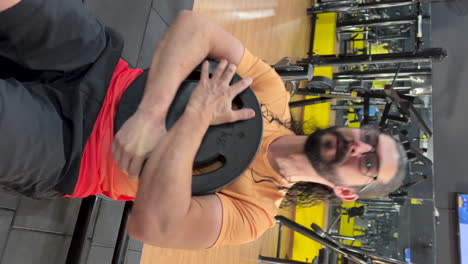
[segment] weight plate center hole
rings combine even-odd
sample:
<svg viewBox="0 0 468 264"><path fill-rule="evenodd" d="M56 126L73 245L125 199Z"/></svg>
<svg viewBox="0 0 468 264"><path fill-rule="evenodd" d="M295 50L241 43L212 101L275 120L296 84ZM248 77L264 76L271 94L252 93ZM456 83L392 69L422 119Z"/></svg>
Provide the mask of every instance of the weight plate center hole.
<svg viewBox="0 0 468 264"><path fill-rule="evenodd" d="M193 176L196 176L213 172L221 168L226 164L226 160L224 156L220 155L217 156L217 157L210 161L206 162L202 164L194 164L193 171Z"/></svg>
<svg viewBox="0 0 468 264"><path fill-rule="evenodd" d="M243 108L243 104L239 96L236 96L232 102L232 110L238 110Z"/></svg>
<svg viewBox="0 0 468 264"><path fill-rule="evenodd" d="M187 77L186 80L198 81L200 80L201 72L199 71L195 71L191 72ZM212 73L209 73L209 78L212 78Z"/></svg>

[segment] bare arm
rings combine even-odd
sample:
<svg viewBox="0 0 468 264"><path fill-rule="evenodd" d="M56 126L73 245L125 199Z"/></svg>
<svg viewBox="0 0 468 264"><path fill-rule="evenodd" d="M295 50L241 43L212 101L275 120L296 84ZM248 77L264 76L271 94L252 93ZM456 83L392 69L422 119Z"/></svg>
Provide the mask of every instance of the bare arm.
<svg viewBox="0 0 468 264"><path fill-rule="evenodd" d="M235 65L226 66L227 62L222 60L211 78L208 77L208 63L204 63L200 82L192 94L184 114L164 137L150 156L146 164L140 179L139 188L128 226L128 231L130 235L145 243L162 247L183 248L191 249L198 248L207 248L214 243L221 229L222 211L221 203L217 197L213 195L198 197L192 197L191 191L192 175L192 168L195 156L209 125L213 125L252 118L255 113L250 109L232 110L232 101L235 96L251 84L251 79L246 79L230 86L229 83L235 73Z"/></svg>
<svg viewBox="0 0 468 264"><path fill-rule="evenodd" d="M238 65L242 58L244 48L241 42L219 26L211 22L204 17L190 11L181 11L178 15L173 25L170 26L155 52L150 69L149 75L143 100L139 108L148 109L154 109L159 113L166 112L173 99L176 92L182 81L187 77L189 73L207 57L219 60L224 59L233 64Z"/></svg>
<svg viewBox="0 0 468 264"><path fill-rule="evenodd" d="M186 112L170 131L164 136L157 148L150 156L140 178L139 189L128 225L128 231L131 236L147 244L161 247L180 248L207 248L214 242L221 227L221 204L215 195L196 198L191 198L191 184L193 159L201 141L209 125L205 120L201 119L199 114L194 112ZM201 235L190 235L194 230L203 231ZM199 226L201 222L208 224Z"/></svg>
<svg viewBox="0 0 468 264"><path fill-rule="evenodd" d="M114 158L122 170L135 178L140 174L143 162L154 148L165 131L164 122L168 108L174 97L177 90L181 83L191 71L207 57L218 59L224 59L233 64L238 65L242 59L244 48L240 41L206 18L188 11L181 11L174 24L170 26L157 49L152 62L143 98L137 112L125 123L117 134L113 146Z"/></svg>
<svg viewBox="0 0 468 264"><path fill-rule="evenodd" d="M0 12L4 11L9 8L12 7L20 2L22 0L4 0L0 1Z"/></svg>

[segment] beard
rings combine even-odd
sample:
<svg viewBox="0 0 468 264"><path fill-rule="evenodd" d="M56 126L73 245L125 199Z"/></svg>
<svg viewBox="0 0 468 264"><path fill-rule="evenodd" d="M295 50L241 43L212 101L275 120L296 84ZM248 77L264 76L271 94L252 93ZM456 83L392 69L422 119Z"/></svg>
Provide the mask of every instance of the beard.
<svg viewBox="0 0 468 264"><path fill-rule="evenodd" d="M337 168L346 161L350 146L350 143L342 133L338 131L338 127L332 127L325 129L319 129L312 134L308 136L305 146L305 151L308 158L315 170L326 179L335 184L339 184L339 178L337 174ZM336 149L335 155L330 159L326 158L321 154L332 151Z"/></svg>

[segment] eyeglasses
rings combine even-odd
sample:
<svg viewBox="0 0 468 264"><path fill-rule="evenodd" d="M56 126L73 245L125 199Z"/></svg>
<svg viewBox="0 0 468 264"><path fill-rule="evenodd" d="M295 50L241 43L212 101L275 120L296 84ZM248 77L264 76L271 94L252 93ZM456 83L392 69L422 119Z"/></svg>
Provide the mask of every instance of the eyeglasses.
<svg viewBox="0 0 468 264"><path fill-rule="evenodd" d="M377 153L377 147L380 135L380 131L376 127L370 126L362 126L360 129L360 140L365 143L372 146L373 150L362 154L359 161L359 170L364 176L372 178L372 181L371 181L360 189L357 193L360 193L367 189L377 180L377 176L379 169L380 165L379 161L379 157Z"/></svg>

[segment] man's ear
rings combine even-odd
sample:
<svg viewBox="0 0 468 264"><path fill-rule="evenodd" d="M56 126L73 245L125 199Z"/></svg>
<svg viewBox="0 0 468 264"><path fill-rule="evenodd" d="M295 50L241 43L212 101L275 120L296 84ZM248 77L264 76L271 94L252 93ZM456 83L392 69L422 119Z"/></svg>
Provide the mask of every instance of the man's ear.
<svg viewBox="0 0 468 264"><path fill-rule="evenodd" d="M342 200L350 202L350 201L354 201L359 198L358 194L356 194L354 190L350 188L335 186L334 188L333 186L333 190L335 194L335 195L342 199Z"/></svg>

